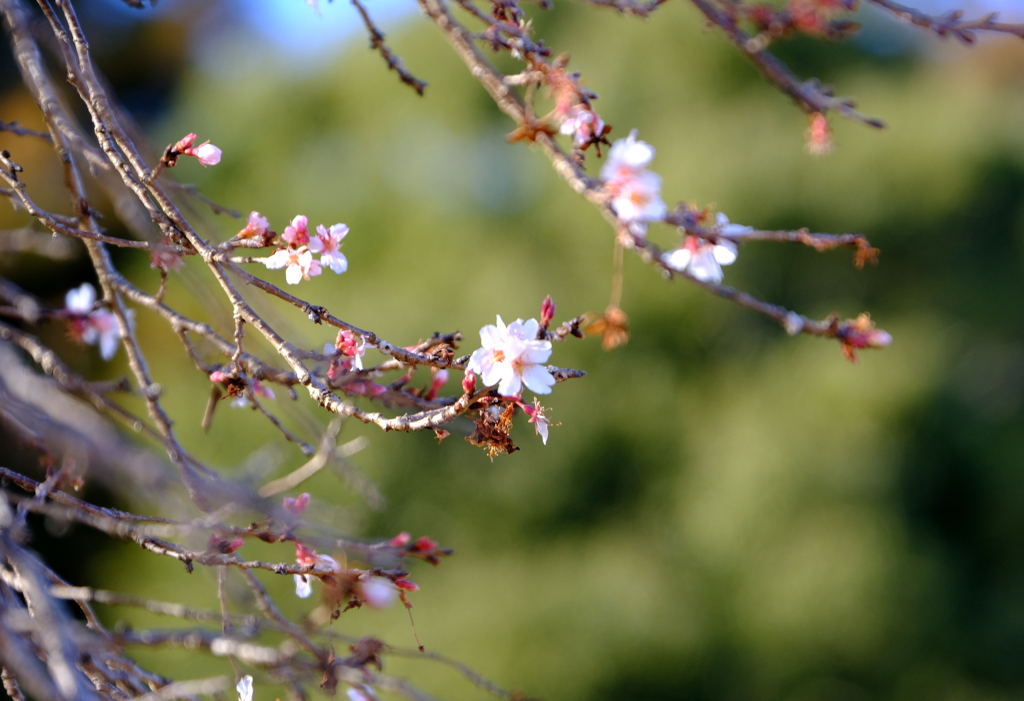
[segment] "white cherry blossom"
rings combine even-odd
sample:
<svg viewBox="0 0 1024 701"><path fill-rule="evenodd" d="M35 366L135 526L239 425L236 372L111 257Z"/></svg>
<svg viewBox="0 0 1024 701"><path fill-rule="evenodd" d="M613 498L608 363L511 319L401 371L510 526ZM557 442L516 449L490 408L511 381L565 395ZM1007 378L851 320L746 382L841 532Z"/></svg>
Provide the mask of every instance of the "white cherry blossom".
<svg viewBox="0 0 1024 701"><path fill-rule="evenodd" d="M279 249L273 254L266 258L258 259L269 269L287 268L286 273L286 280L288 284L297 284L303 280L308 280L313 276L320 275L322 271L319 262L313 260L311 252L305 247L297 248Z"/></svg>
<svg viewBox="0 0 1024 701"><path fill-rule="evenodd" d="M480 376L486 386L498 385L498 392L504 396L514 396L520 394L523 386L538 394L549 394L556 380L542 364L548 360L552 352L551 342L536 340L540 326L536 319L526 320L519 319L506 326L499 315L496 325L487 325L481 329L480 334L482 347L473 352L467 368Z"/></svg>
<svg viewBox="0 0 1024 701"><path fill-rule="evenodd" d="M582 105L576 105L573 109L570 117L560 126L560 132L565 135L572 135L574 146L581 149L588 144L596 137L601 135L605 127L604 121L592 110Z"/></svg>
<svg viewBox="0 0 1024 701"><path fill-rule="evenodd" d="M296 588L296 595L300 598L308 598L312 595L311 580L312 578L308 575L295 574L293 576Z"/></svg>
<svg viewBox="0 0 1024 701"><path fill-rule="evenodd" d="M661 197L662 177L646 168L654 158L654 149L647 143L636 139L637 131L633 130L627 138L614 142L600 175L605 182L605 188L612 198L611 205L620 220L629 225L635 235L646 234L645 222L663 219L667 213L667 208Z"/></svg>
<svg viewBox="0 0 1024 701"><path fill-rule="evenodd" d="M71 335L87 345L98 345L101 356L104 360L111 360L116 353L122 337L115 315L106 308L93 309L96 299L96 291L90 283L83 283L80 287L67 291L65 301L65 308L75 316L70 320ZM134 310L128 309L127 316L130 323L134 315Z"/></svg>
<svg viewBox="0 0 1024 701"><path fill-rule="evenodd" d="M317 236L310 238L308 246L309 250L314 253L320 253L320 264L325 265L338 274L346 272L348 263L346 258L340 251L341 244L349 229L346 225L340 223L331 226L328 231L322 224L317 226Z"/></svg>
<svg viewBox="0 0 1024 701"><path fill-rule="evenodd" d="M696 279L717 284L721 283L724 276L721 266L733 264L737 257L737 245L733 242L721 238L717 244L706 239L688 236L683 247L662 254L662 262L669 268L677 272L687 272Z"/></svg>

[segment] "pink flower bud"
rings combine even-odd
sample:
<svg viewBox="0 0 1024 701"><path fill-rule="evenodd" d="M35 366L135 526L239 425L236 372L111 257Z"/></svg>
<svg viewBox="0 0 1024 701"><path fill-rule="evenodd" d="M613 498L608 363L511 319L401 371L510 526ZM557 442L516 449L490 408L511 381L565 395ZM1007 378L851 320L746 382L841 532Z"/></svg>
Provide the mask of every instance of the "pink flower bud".
<svg viewBox="0 0 1024 701"><path fill-rule="evenodd" d="M244 544L244 540L241 538L236 538L226 544L225 551L229 554L233 553L237 550Z"/></svg>
<svg viewBox="0 0 1024 701"><path fill-rule="evenodd" d="M209 374L209 379L213 382L223 382L227 380L227 376L224 372L220 371L215 371Z"/></svg>
<svg viewBox="0 0 1024 701"><path fill-rule="evenodd" d="M465 372L464 378L462 382L462 387L465 394L472 395L476 390L476 376L472 371L467 369Z"/></svg>
<svg viewBox="0 0 1024 701"><path fill-rule="evenodd" d="M550 295L547 295L542 303L541 324L542 328L547 329L555 314L556 306Z"/></svg>
<svg viewBox="0 0 1024 701"><path fill-rule="evenodd" d="M814 113L811 117L810 125L807 131L807 150L813 155L825 155L831 152L833 147L830 128L826 117L820 113Z"/></svg>
<svg viewBox="0 0 1024 701"><path fill-rule="evenodd" d="M435 399L439 390L448 381L448 371L444 369L436 371L433 378L432 383L424 398L429 401Z"/></svg>
<svg viewBox="0 0 1024 701"><path fill-rule="evenodd" d="M296 542L296 561L301 565L313 565L316 561L316 554L308 548L300 543Z"/></svg>
<svg viewBox="0 0 1024 701"><path fill-rule="evenodd" d="M416 551L430 551L434 550L438 547L438 543L426 536L424 536L417 540L412 549Z"/></svg>
<svg viewBox="0 0 1024 701"><path fill-rule="evenodd" d="M403 547L409 543L411 539L410 533L403 532L398 535L389 541L389 545L393 547Z"/></svg>
<svg viewBox="0 0 1024 701"><path fill-rule="evenodd" d="M283 509L297 516L301 515L305 510L309 503L310 499L310 495L308 493L304 493L296 498L286 497L283 501Z"/></svg>
<svg viewBox="0 0 1024 701"><path fill-rule="evenodd" d="M419 586L415 583L402 578L394 580L394 585L400 589L408 591L415 591L419 590Z"/></svg>
<svg viewBox="0 0 1024 701"><path fill-rule="evenodd" d="M195 156L203 166L217 165L220 162L222 153L221 149L211 144L208 141L197 147L188 149L183 152L187 155Z"/></svg>
<svg viewBox="0 0 1024 701"><path fill-rule="evenodd" d="M187 149L192 147L197 137L197 133L190 133L177 142L171 149L173 153L182 153Z"/></svg>

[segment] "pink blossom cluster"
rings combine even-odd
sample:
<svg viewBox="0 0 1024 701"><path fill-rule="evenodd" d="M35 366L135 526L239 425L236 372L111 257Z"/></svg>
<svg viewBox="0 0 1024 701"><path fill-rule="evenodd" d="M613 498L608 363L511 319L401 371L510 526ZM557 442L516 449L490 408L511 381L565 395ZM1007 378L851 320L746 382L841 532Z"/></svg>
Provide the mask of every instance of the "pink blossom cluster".
<svg viewBox="0 0 1024 701"><path fill-rule="evenodd" d="M328 229L319 224L315 235L311 236L308 229L307 216L299 215L292 220L280 237L288 246L279 249L269 257L260 260L270 269L286 268L286 281L290 284L297 284L302 280L308 280L314 276L320 275L324 266L328 267L338 275L347 271L347 260L340 250L343 241L349 230L345 224L335 224ZM315 253L321 254L319 262L312 258Z"/></svg>
<svg viewBox="0 0 1024 701"><path fill-rule="evenodd" d="M356 336L350 329L341 329L334 344L325 344L324 354L333 358L327 376L332 380L337 378L342 372L349 372L353 370L363 370L362 358L365 353L365 341L361 337L357 340Z"/></svg>
<svg viewBox="0 0 1024 701"><path fill-rule="evenodd" d="M646 142L637 140L637 131L633 130L626 139L618 140L613 144L600 174L605 183L605 190L611 197L611 205L620 221L628 225L635 235L646 235L647 222L661 220L666 216L667 208L661 197L662 177L647 169L655 154L654 149Z"/></svg>
<svg viewBox="0 0 1024 701"><path fill-rule="evenodd" d="M90 345L98 345L103 360L110 360L116 354L122 335L115 316L112 312L104 308L94 308L96 301L96 292L94 287L86 282L77 288L67 291L65 299L65 309L68 314L69 334L73 340ZM134 315L134 310L127 310L129 322Z"/></svg>

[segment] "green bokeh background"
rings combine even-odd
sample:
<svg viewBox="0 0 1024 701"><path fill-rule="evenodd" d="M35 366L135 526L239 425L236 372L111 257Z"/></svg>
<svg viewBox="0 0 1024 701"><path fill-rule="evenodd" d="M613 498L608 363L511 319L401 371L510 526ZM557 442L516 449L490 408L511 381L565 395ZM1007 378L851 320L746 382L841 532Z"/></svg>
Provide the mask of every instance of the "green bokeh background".
<svg viewBox="0 0 1024 701"><path fill-rule="evenodd" d="M669 282L628 254L622 305L632 321L630 343L608 354L593 339L556 345L552 363L587 370L587 378L559 385L546 403L557 422L545 447L521 417L513 435L523 450L491 461L454 431L440 446L431 434L389 434L348 422L341 439L369 439L344 472L325 470L303 486L315 495L311 514L364 539L425 533L458 551L440 568L412 565L416 628L426 648L460 659L500 685L549 700L592 701L683 699L1016 699L1024 692L1024 43L992 40L970 49L903 30L876 13L861 13L871 45L792 41L777 50L802 77L817 76L889 123L883 132L834 119L836 150L822 159L804 152L805 118L686 3L668 3L646 21L563 1L550 13L528 6L539 37L571 58L618 138L634 128L655 147L666 200L711 205L743 225L864 233L881 250L880 265L858 272L846 251L821 254L796 246L750 242L726 273L727 283L813 316L867 312L896 339L890 349L846 362L833 341L789 337L776 325L680 281ZM389 43L430 87L419 99L357 38L336 61L307 68L282 60L270 45L228 32L194 52L197 6L119 31L130 37L99 59L117 87L131 98L157 65L169 65L160 104L142 122L155 145L194 130L225 150L221 165L205 170L184 160L173 173L219 203L266 214L279 232L297 212L324 224L347 222L349 272L303 283L297 293L397 344L407 345L436 331L462 330L469 353L483 324L537 315L545 293L556 299L559 319L605 307L611 278L612 233L596 211L563 185L540 152L502 140L512 128L424 18L390 25ZM180 437L199 457L256 481L292 470L305 460L254 413L221 408L209 435L199 429L209 387L164 323L139 312L139 331ZM90 554L77 582L214 608L214 575L116 544ZM195 259L172 282L168 301L231 336L230 317ZM389 657L384 668L445 699L484 699L484 694L439 664ZM334 630L414 646L407 615L400 609L346 612ZM157 671L186 679L231 671L227 661L180 652L139 650L139 659ZM318 349L334 337L292 308L247 292L295 344ZM310 441L330 418L279 392L273 408ZM316 605L293 597L291 579L259 573L288 614L299 616ZM118 263L147 290L158 284L145 256L119 252ZM201 213L195 218L203 234L222 241L238 230L238 222ZM59 300L66 287L33 275L30 261L8 275ZM124 354L107 367L93 353L73 360L95 377L124 374ZM176 624L127 610L106 608L108 620L166 627ZM246 544L245 556L287 561L288 547ZM372 482L387 501L377 510L359 496L357 474ZM257 674L257 700L283 693ZM650 235L667 246L677 234L656 228ZM237 579L238 611L252 606ZM146 46L138 65L124 59ZM22 104L13 87L4 104ZM282 285L282 272L261 272Z"/></svg>

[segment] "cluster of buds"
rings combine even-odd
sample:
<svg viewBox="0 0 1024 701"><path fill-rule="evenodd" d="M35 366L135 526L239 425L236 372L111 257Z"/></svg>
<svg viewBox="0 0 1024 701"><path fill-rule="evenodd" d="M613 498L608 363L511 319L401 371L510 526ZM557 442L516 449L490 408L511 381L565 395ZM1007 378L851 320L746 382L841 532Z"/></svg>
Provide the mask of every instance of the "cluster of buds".
<svg viewBox="0 0 1024 701"><path fill-rule="evenodd" d="M65 299L65 310L69 325L69 335L75 341L89 345L98 345L103 360L111 360L118 349L122 335L114 313L105 308L94 308L96 303L96 291L90 283L84 283L77 288L67 291ZM130 321L134 314L134 309L126 311Z"/></svg>
<svg viewBox="0 0 1024 701"><path fill-rule="evenodd" d="M401 549L403 555L418 558L436 566L440 563L440 558L452 555L454 551L449 548L441 548L438 542L426 536L421 537L414 542L408 532L403 532L386 543L391 547Z"/></svg>
<svg viewBox="0 0 1024 701"><path fill-rule="evenodd" d="M736 243L728 238L707 239L688 235L680 248L665 252L662 256L662 263L668 268L676 272L686 272L698 280L718 284L722 282L724 275L722 268L735 262L738 252ZM724 237L739 237L753 231L752 227L732 224L724 213L718 213L716 219L717 233Z"/></svg>
<svg viewBox="0 0 1024 701"><path fill-rule="evenodd" d="M340 250L343 240L348 232L348 227L341 223L333 225L328 229L321 225L317 227L316 234L311 236L308 229L308 221L305 215L297 215L287 227L280 238L288 246L280 248L270 256L259 260L270 269L286 268L286 281L291 285L321 274L323 267L328 267L338 275L347 271L347 260ZM315 253L321 254L319 262L312 258Z"/></svg>
<svg viewBox="0 0 1024 701"><path fill-rule="evenodd" d="M636 139L637 131L633 130L626 139L616 141L609 152L608 159L602 168L600 174L605 183L605 191L611 196L611 205L620 221L626 224L634 235L646 235L647 222L663 220L668 210L661 196L662 177L647 168L656 153L648 143Z"/></svg>
<svg viewBox="0 0 1024 701"><path fill-rule="evenodd" d="M332 358L331 366L328 371L328 377L333 380L337 378L342 372L349 372L353 370L363 370L362 358L365 353L365 340L360 337L358 339L354 333L347 329L341 329L338 334L334 344L325 344L324 354Z"/></svg>

